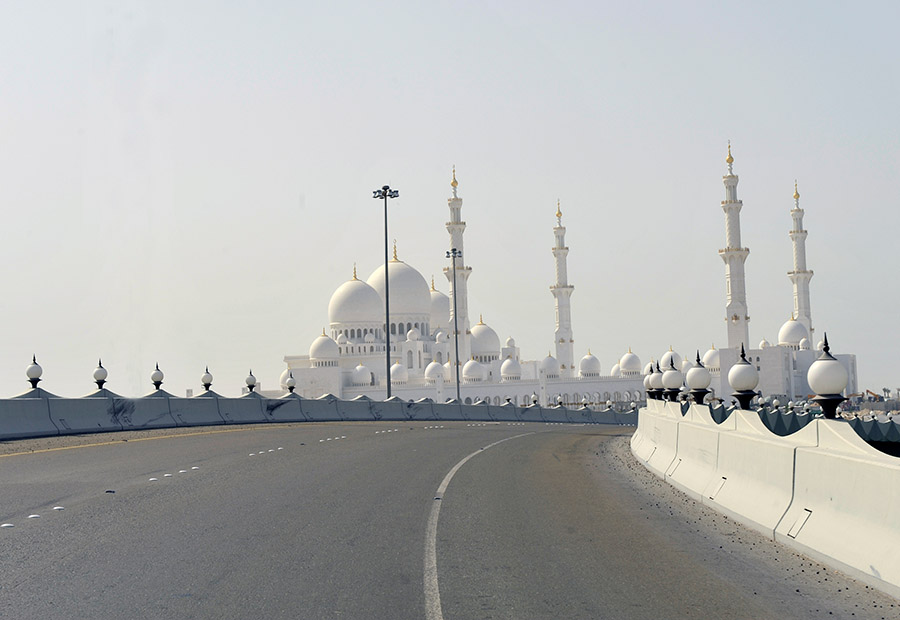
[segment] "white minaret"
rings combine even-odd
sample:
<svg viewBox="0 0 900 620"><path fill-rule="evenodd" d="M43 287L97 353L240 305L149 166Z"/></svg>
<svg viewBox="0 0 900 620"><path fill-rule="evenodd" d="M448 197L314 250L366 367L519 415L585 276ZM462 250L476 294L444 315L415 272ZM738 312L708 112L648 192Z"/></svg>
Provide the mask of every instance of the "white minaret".
<svg viewBox="0 0 900 620"><path fill-rule="evenodd" d="M749 318L746 298L744 264L749 254L749 249L742 247L740 232L740 214L742 203L737 196L738 176L733 174L732 166L734 160L731 154L729 141L727 161L728 174L723 177L726 195L721 204L726 220L726 247L718 252L725 263L726 287L726 315L728 342L728 347L739 349L742 344L750 349L748 327Z"/></svg>
<svg viewBox="0 0 900 620"><path fill-rule="evenodd" d="M807 328L810 342L813 342L813 330L811 322L809 283L814 271L807 269L805 243L807 232L803 227L803 220L804 210L800 208L799 201L800 197L795 180L795 191L793 195L795 205L791 212L793 225L789 234L793 245L793 270L788 275L793 285L793 305L795 318Z"/></svg>
<svg viewBox="0 0 900 620"><path fill-rule="evenodd" d="M452 267L446 267L443 271L448 280L450 288L450 312L449 333L453 335L454 319L454 297L458 295L456 306L458 313L459 343L459 362L464 363L471 358L470 323L468 316L468 305L467 280L471 274L472 268L465 266L466 255L463 244L463 234L467 224L461 218L462 199L458 197L457 192L458 183L456 179L454 165L451 182L452 197L447 200L450 211L450 218L446 225L448 231L450 235L450 248L456 248L462 255L461 259L457 259L456 266L456 284L455 288Z"/></svg>
<svg viewBox="0 0 900 620"><path fill-rule="evenodd" d="M552 249L556 266L556 283L549 288L556 300L556 323L555 336L556 358L560 365L560 378L569 378L574 376L574 343L571 322L570 299L575 287L567 282L567 266L566 259L568 252L568 248L565 244L565 237L566 229L561 222L562 213L558 202L558 208L556 213L557 225L554 229L555 245Z"/></svg>

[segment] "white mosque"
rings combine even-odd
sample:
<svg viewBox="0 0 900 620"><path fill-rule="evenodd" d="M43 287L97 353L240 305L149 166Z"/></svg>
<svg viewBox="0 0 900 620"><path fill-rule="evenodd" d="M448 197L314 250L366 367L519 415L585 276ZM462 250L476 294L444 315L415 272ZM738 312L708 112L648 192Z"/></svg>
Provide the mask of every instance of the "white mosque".
<svg viewBox="0 0 900 620"><path fill-rule="evenodd" d="M460 264L443 269L449 283L450 297L436 289L433 279L430 287L419 271L399 259L395 242L392 260L388 263L391 321L386 331L384 320L385 265L380 266L364 281L359 279L354 265L352 278L337 288L328 305L329 327L311 343L308 355L285 355L286 368L279 381L284 389L292 376L299 395L312 398L329 393L346 400L362 396L380 400L386 398L386 346L390 346L392 365L390 369L391 394L405 400L429 398L439 403L456 397L458 367L460 400L465 403L477 402L529 404L536 398L541 404L598 405L611 401L622 404L644 399L641 360L628 350L606 374L602 374L600 360L589 352L575 365L570 300L574 288L567 280L565 232L558 203L552 252L556 263L556 282L550 288L556 302L555 354L538 361L523 360L512 336L502 344L496 331L480 319L472 326L469 314L467 284L473 268L464 264L464 233L466 225L461 216L462 205L454 168L448 202L450 217L446 227L450 235L450 246L463 254ZM453 307L457 309L459 358L457 362L453 334Z"/></svg>
<svg viewBox="0 0 900 620"><path fill-rule="evenodd" d="M538 361L522 360L513 337L501 344L497 332L481 320L471 326L466 285L473 269L463 263L443 269L449 283L450 297L435 288L413 267L398 259L396 243L388 266L391 314L389 331L384 324L385 266L380 266L364 281L358 279L355 265L352 278L336 289L328 306L329 327L311 343L308 355L285 355L286 368L280 379L282 389L295 383L297 394L312 399L328 393L347 400L363 396L379 400L386 398L386 345L391 347L391 394L405 400L428 398L440 403L456 397L458 367L460 398L465 403L477 402L527 404L536 399L544 406L561 402L570 405L640 402L645 398L645 378L654 362L644 365L630 349L604 375L599 360L590 351L575 365L570 303L574 288L567 280L565 232L558 203L552 252L556 268L556 281L550 288L556 304L555 354ZM749 346L749 320L744 269L750 251L741 243L740 214L743 206L737 195L738 176L733 173L733 159L729 143L722 207L725 214L726 247L718 252L725 264L727 348L711 347L701 358L713 377L711 397L729 398L728 370L739 360L742 348L759 373L758 389L766 396L798 401L812 395L806 373L824 345L820 340L814 350L809 288L813 272L807 268L803 215L795 182L790 238L793 245L793 269L787 273L793 285L793 310L790 319L780 327L775 345L763 339L755 349ZM465 224L461 216L462 205L454 168L448 202L450 247L463 252ZM685 372L696 362L670 349L657 360L662 371L673 365ZM847 395L858 391L856 355L842 354L835 356L848 371ZM458 310L459 358L455 358L453 306Z"/></svg>

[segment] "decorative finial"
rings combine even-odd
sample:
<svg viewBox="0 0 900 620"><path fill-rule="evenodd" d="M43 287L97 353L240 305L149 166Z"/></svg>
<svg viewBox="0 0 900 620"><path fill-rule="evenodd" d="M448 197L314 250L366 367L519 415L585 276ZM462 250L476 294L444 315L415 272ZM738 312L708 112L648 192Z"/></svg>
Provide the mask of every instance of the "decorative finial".
<svg viewBox="0 0 900 620"><path fill-rule="evenodd" d="M479 316L479 325L483 325L484 324L483 320L483 316L481 313Z"/></svg>
<svg viewBox="0 0 900 620"><path fill-rule="evenodd" d="M828 355L830 351L830 347L828 343L827 336L827 332L824 333L823 346L823 351Z"/></svg>
<svg viewBox="0 0 900 620"><path fill-rule="evenodd" d="M353 275L352 280L354 280L354 281L358 280L357 273L357 267L355 262L354 261L353 268Z"/></svg>
<svg viewBox="0 0 900 620"><path fill-rule="evenodd" d="M743 343L742 342L741 349L741 360L745 363L749 363L746 359L745 351Z"/></svg>
<svg viewBox="0 0 900 620"><path fill-rule="evenodd" d="M398 262L397 249L397 241L395 238L393 241L393 260L394 262Z"/></svg>
<svg viewBox="0 0 900 620"><path fill-rule="evenodd" d="M556 216L559 220L562 216L560 204L560 200L558 198L557 205L557 209Z"/></svg>
<svg viewBox="0 0 900 620"><path fill-rule="evenodd" d="M730 167L732 163L733 165L734 159L731 153L731 149L730 140L728 142L728 154L726 160L726 162Z"/></svg>
<svg viewBox="0 0 900 620"><path fill-rule="evenodd" d="M326 331L324 326L322 329L322 336L326 336Z"/></svg>
<svg viewBox="0 0 900 620"><path fill-rule="evenodd" d="M632 353L632 349L629 345L628 349L628 353Z"/></svg>
<svg viewBox="0 0 900 620"><path fill-rule="evenodd" d="M589 347L588 351L588 355L592 355L591 350Z"/></svg>
<svg viewBox="0 0 900 620"><path fill-rule="evenodd" d="M431 279L431 291L436 291L434 281L434 277L432 274Z"/></svg>
<svg viewBox="0 0 900 620"><path fill-rule="evenodd" d="M795 190L793 196L793 198L796 200L794 201L799 200L800 196L797 186L797 181L795 178Z"/></svg>
<svg viewBox="0 0 900 620"><path fill-rule="evenodd" d="M458 187L458 182L455 175L455 165L453 165L452 172L452 177L451 186L454 188Z"/></svg>

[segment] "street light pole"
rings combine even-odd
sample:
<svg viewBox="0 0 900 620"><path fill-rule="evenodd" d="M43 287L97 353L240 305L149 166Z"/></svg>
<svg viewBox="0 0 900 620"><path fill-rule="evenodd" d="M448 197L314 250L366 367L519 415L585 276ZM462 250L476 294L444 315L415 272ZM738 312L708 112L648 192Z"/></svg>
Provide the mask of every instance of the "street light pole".
<svg viewBox="0 0 900 620"><path fill-rule="evenodd" d="M458 314L456 276L456 259L461 257L461 252L454 248L446 253L446 258L451 258L452 266L452 279L453 289L452 289L454 309L454 330L455 352L456 387L457 401L461 403L460 390L460 379L459 374L460 370L459 357L458 337L459 333L458 324Z"/></svg>
<svg viewBox="0 0 900 620"><path fill-rule="evenodd" d="M399 191L395 189L391 189L387 184L380 189L373 190L373 199L384 199L384 225L385 279L385 331L386 363L386 399L391 398L390 356L391 352L390 333L389 290L388 253L388 198L397 198L399 195Z"/></svg>

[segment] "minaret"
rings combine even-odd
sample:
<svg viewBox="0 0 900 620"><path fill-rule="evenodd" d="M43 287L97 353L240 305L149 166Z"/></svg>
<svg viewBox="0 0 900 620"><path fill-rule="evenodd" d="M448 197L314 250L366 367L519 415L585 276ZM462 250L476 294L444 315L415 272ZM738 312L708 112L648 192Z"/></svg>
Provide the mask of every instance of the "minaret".
<svg viewBox="0 0 900 620"><path fill-rule="evenodd" d="M726 195L721 204L726 220L726 247L718 252L725 263L726 287L726 315L728 342L728 347L738 349L743 345L749 349L748 323L750 319L747 309L744 264L749 254L749 249L742 247L740 232L740 214L742 203L737 196L738 176L733 174L733 160L729 142L726 162L728 166L728 174L723 177Z"/></svg>
<svg viewBox="0 0 900 620"><path fill-rule="evenodd" d="M565 237L566 229L561 222L562 213L558 202L556 216L558 225L553 229L555 238L555 245L552 249L556 266L556 283L549 288L556 301L556 325L555 336L556 358L560 365L560 378L571 378L574 374L574 344L571 321L570 298L575 288L567 282L567 260L568 248L565 244Z"/></svg>
<svg viewBox="0 0 900 620"><path fill-rule="evenodd" d="M458 197L457 192L458 183L455 174L454 165L451 180L452 197L447 200L450 211L450 220L445 224L450 236L450 249L455 248L462 254L462 258L457 260L456 267L456 288L453 283L452 267L445 267L443 271L448 281L450 288L450 318L448 331L452 336L454 321L454 296L459 295L457 301L459 336L459 362L464 363L471 358L470 325L468 314L467 280L472 271L470 267L465 266L466 256L463 243L463 234L467 225L461 218L462 199Z"/></svg>
<svg viewBox="0 0 900 620"><path fill-rule="evenodd" d="M810 342L813 342L813 330L811 322L811 311L810 306L809 283L814 271L807 269L805 243L807 232L803 227L803 220L804 210L800 208L799 201L800 197L795 180L794 207L791 211L793 226L789 234L793 245L793 270L788 275L793 285L793 301L794 315L808 330Z"/></svg>

